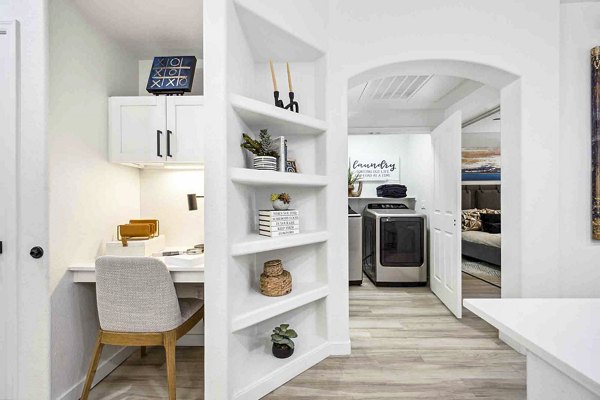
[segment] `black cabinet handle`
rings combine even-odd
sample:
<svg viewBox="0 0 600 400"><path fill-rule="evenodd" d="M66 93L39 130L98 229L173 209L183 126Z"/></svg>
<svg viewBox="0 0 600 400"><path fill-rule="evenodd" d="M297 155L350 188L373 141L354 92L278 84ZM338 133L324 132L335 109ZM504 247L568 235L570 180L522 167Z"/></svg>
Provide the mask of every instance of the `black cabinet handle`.
<svg viewBox="0 0 600 400"><path fill-rule="evenodd" d="M172 131L168 130L167 131L167 156L169 157L173 157L171 153L171 139Z"/></svg>
<svg viewBox="0 0 600 400"><path fill-rule="evenodd" d="M161 153L160 143L161 139L162 131L158 130L157 131L157 156L159 157L163 157Z"/></svg>

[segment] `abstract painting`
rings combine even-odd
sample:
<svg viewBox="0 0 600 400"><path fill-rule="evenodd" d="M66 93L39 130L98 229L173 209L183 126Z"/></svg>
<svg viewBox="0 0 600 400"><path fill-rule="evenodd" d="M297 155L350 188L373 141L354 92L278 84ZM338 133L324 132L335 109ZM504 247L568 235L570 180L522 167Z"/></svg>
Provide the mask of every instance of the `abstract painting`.
<svg viewBox="0 0 600 400"><path fill-rule="evenodd" d="M501 177L501 152L499 147L490 148L488 147L475 147L471 148L462 148L462 181L499 181Z"/></svg>

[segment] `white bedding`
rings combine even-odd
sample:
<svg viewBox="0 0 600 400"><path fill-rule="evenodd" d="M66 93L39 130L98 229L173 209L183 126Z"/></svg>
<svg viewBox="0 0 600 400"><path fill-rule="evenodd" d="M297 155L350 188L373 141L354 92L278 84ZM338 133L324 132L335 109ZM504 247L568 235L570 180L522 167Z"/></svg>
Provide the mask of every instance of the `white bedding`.
<svg viewBox="0 0 600 400"><path fill-rule="evenodd" d="M462 239L470 242L484 245L496 247L501 248L501 234L493 234L481 231L462 231Z"/></svg>

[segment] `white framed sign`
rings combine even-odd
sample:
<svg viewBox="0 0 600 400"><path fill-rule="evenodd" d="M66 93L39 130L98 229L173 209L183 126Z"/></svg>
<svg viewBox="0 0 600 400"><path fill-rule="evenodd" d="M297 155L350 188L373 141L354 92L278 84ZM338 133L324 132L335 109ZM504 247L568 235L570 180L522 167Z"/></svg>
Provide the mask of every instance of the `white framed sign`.
<svg viewBox="0 0 600 400"><path fill-rule="evenodd" d="M399 159L396 157L369 155L368 156L352 157L350 159L350 167L351 171L359 175L359 181L399 181L400 177L399 170Z"/></svg>

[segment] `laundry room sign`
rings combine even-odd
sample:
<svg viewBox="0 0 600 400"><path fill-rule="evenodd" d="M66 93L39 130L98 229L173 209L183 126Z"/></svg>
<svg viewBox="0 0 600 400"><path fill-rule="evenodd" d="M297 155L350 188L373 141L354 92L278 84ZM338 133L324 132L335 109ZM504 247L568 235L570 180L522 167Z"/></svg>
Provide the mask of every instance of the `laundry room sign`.
<svg viewBox="0 0 600 400"><path fill-rule="evenodd" d="M359 175L359 181L380 181L399 180L399 163L397 157L376 156L372 155L370 156L362 156L354 158L350 158L350 168L354 173Z"/></svg>

